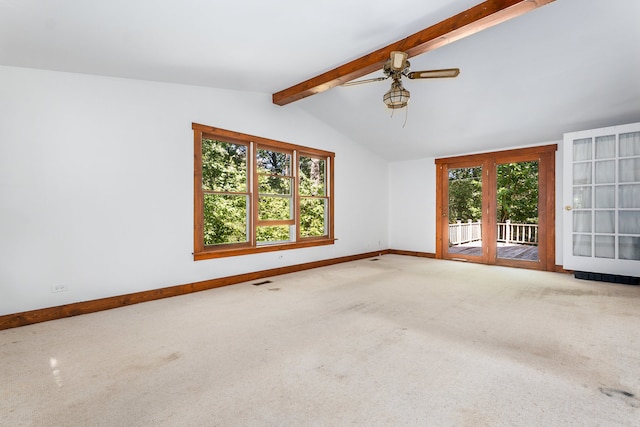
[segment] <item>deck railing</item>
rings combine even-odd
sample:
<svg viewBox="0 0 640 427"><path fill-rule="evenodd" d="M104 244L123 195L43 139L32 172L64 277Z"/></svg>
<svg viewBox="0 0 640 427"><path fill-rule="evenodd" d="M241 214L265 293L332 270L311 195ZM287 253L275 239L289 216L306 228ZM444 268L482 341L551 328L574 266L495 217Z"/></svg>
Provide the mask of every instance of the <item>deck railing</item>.
<svg viewBox="0 0 640 427"><path fill-rule="evenodd" d="M459 220L453 224L449 224L449 245L457 245L482 240L481 225L481 221L473 222L469 219L467 223L463 223Z"/></svg>
<svg viewBox="0 0 640 427"><path fill-rule="evenodd" d="M523 224L511 223L509 219L504 223L498 223L498 228L497 241L500 242L521 244L538 246L538 224Z"/></svg>
<svg viewBox="0 0 640 427"><path fill-rule="evenodd" d="M527 245L538 245L538 224L526 224L512 223L508 219L506 222L497 224L497 242L522 244ZM482 226L481 221L474 222L470 219L465 223L459 220L457 222L449 225L449 246L458 245L482 240Z"/></svg>

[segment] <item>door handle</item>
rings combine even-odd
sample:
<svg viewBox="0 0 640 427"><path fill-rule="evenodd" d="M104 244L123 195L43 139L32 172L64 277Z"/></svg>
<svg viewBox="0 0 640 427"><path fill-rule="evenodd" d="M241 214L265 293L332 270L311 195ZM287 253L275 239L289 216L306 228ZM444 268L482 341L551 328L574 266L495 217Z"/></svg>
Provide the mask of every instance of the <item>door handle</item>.
<svg viewBox="0 0 640 427"><path fill-rule="evenodd" d="M571 211L572 209L573 208L569 205L567 205L566 207L565 205L565 210L567 211Z"/></svg>

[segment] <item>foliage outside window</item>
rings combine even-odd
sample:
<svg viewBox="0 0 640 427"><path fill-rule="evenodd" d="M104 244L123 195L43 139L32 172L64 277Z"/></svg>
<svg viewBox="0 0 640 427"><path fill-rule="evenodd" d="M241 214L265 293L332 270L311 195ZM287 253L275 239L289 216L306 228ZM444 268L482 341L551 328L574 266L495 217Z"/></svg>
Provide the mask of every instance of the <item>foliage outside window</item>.
<svg viewBox="0 0 640 427"><path fill-rule="evenodd" d="M333 243L333 184L332 179L333 153L201 125L193 123L195 163L194 184L194 259L201 259L320 245Z"/></svg>
<svg viewBox="0 0 640 427"><path fill-rule="evenodd" d="M504 223L507 219L515 223L538 224L538 161L524 161L522 162L496 164L497 210L498 223ZM465 222L469 220L478 221L482 219L482 166L475 167L448 168L449 222L454 223L458 220Z"/></svg>

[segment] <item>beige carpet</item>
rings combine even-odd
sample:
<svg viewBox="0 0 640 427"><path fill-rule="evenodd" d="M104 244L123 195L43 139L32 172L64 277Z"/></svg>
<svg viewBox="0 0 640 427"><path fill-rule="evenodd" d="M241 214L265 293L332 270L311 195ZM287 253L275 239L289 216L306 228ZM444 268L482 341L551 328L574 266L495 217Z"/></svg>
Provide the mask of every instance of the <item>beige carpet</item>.
<svg viewBox="0 0 640 427"><path fill-rule="evenodd" d="M591 426L640 425L640 287L577 280L569 275L388 255L376 261L365 260L271 278L272 283L255 286L249 283L0 332L0 426L289 426L396 425L435 426L568 425Z"/></svg>

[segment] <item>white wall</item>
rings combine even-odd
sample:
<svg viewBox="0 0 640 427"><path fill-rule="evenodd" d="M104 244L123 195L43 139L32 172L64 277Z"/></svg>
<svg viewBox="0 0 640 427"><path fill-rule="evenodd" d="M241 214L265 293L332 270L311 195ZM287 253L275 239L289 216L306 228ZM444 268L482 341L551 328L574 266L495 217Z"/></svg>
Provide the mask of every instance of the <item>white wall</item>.
<svg viewBox="0 0 640 427"><path fill-rule="evenodd" d="M391 249L435 253L436 237L435 233L436 227L436 182L435 158L425 158L423 159L391 163L389 167L389 243Z"/></svg>
<svg viewBox="0 0 640 427"><path fill-rule="evenodd" d="M391 249L436 253L436 171L434 158L425 158L417 160L394 162L389 165L389 243ZM562 189L562 141L537 144L542 145L558 144L558 150L556 154L556 265L562 265L562 218L563 212Z"/></svg>
<svg viewBox="0 0 640 427"><path fill-rule="evenodd" d="M236 274L389 248L387 162L293 106L274 107L268 94L245 93L197 87L8 67L0 67L0 315L199 281ZM196 122L335 152L335 232L338 239L335 245L194 262L192 258L193 242L193 145L192 122ZM51 293L51 285L64 284L68 292Z"/></svg>

